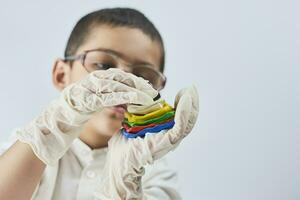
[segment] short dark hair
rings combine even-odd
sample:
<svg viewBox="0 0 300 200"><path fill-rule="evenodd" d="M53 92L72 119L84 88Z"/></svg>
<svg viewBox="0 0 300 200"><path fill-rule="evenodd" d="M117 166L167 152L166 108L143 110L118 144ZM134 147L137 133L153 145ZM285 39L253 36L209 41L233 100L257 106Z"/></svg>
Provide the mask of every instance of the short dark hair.
<svg viewBox="0 0 300 200"><path fill-rule="evenodd" d="M101 9L90 13L82 17L77 23L73 29L68 40L64 54L65 57L67 57L75 54L78 49L85 41L88 37L89 32L94 25L108 25L114 27L120 26L140 29L143 33L150 37L153 41L157 41L161 46L160 72L163 72L165 63L165 53L164 46L162 38L160 34L154 25L144 14L139 11L135 9L129 8L107 8L105 9Z"/></svg>

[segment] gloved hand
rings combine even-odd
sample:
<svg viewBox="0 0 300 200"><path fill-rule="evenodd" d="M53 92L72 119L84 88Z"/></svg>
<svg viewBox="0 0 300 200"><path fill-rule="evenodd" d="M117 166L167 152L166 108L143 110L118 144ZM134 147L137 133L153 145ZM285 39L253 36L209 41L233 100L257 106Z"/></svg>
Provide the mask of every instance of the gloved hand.
<svg viewBox="0 0 300 200"><path fill-rule="evenodd" d="M190 133L195 124L198 115L199 105L198 94L196 88L193 86L180 90L176 97L174 106L176 110L175 117L175 125L170 130L163 130L157 133L146 134L145 138L133 138L127 139L119 132L113 135L108 144L108 151L102 179L100 180L95 192L94 196L99 199L104 200L115 199L113 200L126 199L147 199L147 196L144 196L142 190L141 179L144 173L144 166L152 163L177 147L184 137Z"/></svg>
<svg viewBox="0 0 300 200"><path fill-rule="evenodd" d="M89 74L83 79L66 87L61 93L60 98L56 99L38 116L25 127L16 130L16 138L22 142L29 144L38 158L48 165L54 165L64 154L70 146L73 140L78 137L82 129L84 123L91 117L94 112L99 112L105 107L113 106L123 104L141 104L145 105L153 103L153 99L158 93L147 81L130 73L127 73L119 69L110 69L108 70L101 70L95 71Z"/></svg>

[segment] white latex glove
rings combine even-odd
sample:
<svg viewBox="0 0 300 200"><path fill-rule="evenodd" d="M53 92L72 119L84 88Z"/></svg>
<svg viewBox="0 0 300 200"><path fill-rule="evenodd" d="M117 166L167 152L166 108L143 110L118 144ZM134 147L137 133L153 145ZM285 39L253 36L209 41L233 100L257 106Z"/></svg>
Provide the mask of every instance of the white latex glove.
<svg viewBox="0 0 300 200"><path fill-rule="evenodd" d="M73 140L78 137L82 129L84 123L91 117L94 112L99 112L105 107L113 106L123 104L141 104L145 105L153 103L153 99L158 93L146 80L125 72L119 69L111 69L107 70L95 71L89 74L83 79L66 87L61 93L60 98L56 99L38 116L26 126L16 131L16 138L22 142L29 144L38 158L48 165L54 165L65 153L70 146Z"/></svg>
<svg viewBox="0 0 300 200"><path fill-rule="evenodd" d="M143 195L141 179L144 173L144 166L152 163L177 147L184 137L190 133L195 124L198 115L199 105L198 94L196 88L193 86L180 90L175 99L175 103L174 107L176 108L175 117L175 124L170 130L163 130L157 133L146 134L145 138L133 138L127 139L119 132L113 135L113 137L109 140L107 158L103 173L104 177L100 180L95 192L95 197L102 200L137 199L147 199L147 196Z"/></svg>

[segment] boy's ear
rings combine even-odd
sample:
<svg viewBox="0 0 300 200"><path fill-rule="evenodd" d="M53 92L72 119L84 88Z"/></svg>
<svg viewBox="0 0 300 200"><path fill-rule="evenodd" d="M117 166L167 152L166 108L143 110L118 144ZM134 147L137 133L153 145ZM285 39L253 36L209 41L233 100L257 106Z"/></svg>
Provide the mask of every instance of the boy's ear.
<svg viewBox="0 0 300 200"><path fill-rule="evenodd" d="M63 60L59 58L57 59L56 59L52 68L52 81L54 85L59 91L63 90L66 86L70 84L71 80L71 68L69 64L68 64Z"/></svg>

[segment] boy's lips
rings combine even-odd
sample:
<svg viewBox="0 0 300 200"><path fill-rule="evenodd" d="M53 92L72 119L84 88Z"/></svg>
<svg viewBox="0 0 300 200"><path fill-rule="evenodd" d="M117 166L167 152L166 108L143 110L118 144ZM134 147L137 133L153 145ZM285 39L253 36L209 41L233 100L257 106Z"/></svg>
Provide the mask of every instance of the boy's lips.
<svg viewBox="0 0 300 200"><path fill-rule="evenodd" d="M118 106L114 106L109 109L111 109L115 111L116 112L123 114L126 112L126 107L128 106L124 105L116 105Z"/></svg>

